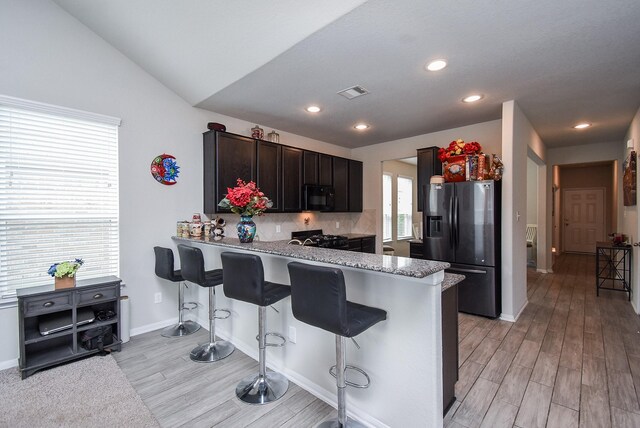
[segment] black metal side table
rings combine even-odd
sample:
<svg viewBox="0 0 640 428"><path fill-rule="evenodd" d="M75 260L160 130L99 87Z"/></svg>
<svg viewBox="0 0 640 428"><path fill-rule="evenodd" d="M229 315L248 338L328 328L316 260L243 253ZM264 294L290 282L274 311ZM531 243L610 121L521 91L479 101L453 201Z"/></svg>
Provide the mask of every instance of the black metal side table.
<svg viewBox="0 0 640 428"><path fill-rule="evenodd" d="M599 297L599 291L602 289L626 292L629 294L629 302L631 298L631 275L632 263L631 259L632 253L632 247L629 245L618 246L608 242L596 242L596 280L597 294Z"/></svg>

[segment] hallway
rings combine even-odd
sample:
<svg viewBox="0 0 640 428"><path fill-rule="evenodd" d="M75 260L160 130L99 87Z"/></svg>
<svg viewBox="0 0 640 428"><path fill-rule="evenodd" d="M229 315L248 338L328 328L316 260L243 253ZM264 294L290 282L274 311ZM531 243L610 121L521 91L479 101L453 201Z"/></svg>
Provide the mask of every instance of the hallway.
<svg viewBox="0 0 640 428"><path fill-rule="evenodd" d="M446 416L444 426L450 428L469 427L550 427L640 427L640 320L627 300L627 293L603 291L596 298L595 281L595 256L566 254L556 260L553 274L541 274L529 269L527 281L528 305L516 323L494 320L463 314L459 318L459 380L456 385L456 402Z"/></svg>

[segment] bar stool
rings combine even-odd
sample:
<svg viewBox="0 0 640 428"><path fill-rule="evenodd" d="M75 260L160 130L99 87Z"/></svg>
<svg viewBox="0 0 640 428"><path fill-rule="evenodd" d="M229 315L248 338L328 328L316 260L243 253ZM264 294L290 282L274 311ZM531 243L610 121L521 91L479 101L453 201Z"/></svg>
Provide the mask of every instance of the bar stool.
<svg viewBox="0 0 640 428"><path fill-rule="evenodd" d="M215 341L215 319L225 319L230 316L230 312L225 309L216 309L215 302L215 286L222 284L222 269L205 271L204 266L204 258L200 249L181 244L179 244L178 249L181 262L182 274L185 279L201 286L209 288L209 320L210 324L209 333L209 342L198 346L191 351L190 356L191 360L198 362L214 362L227 357L234 351L235 347L229 342L222 340ZM217 316L216 312L225 312L227 316Z"/></svg>
<svg viewBox="0 0 640 428"><path fill-rule="evenodd" d="M330 374L337 379L338 417L321 423L316 427L321 428L365 427L358 422L346 417L346 385L366 389L370 384L370 380L367 374L357 367L346 365L346 353L345 338L352 338L377 323L386 319L386 311L376 308L347 301L343 272L339 269L312 265L292 261L288 266L291 283L291 303L294 317L300 321L336 334L336 365L330 368ZM347 368L356 370L365 376L367 383L362 385L347 381L345 373Z"/></svg>
<svg viewBox="0 0 640 428"><path fill-rule="evenodd" d="M189 320L183 321L183 311L186 309L191 310L198 306L195 302L184 302L184 287L186 286L180 270L174 270L174 258L173 251L169 248L154 246L155 259L155 274L159 277L179 284L178 297L179 319L177 324L166 328L162 330L161 335L165 337L180 337L189 335L199 330L201 327L198 323ZM190 304L190 307L185 306Z"/></svg>
<svg viewBox="0 0 640 428"><path fill-rule="evenodd" d="M236 389L236 395L241 401L251 404L266 404L281 398L286 392L288 388L288 380L279 373L266 370L266 346L273 346L280 347L285 345L285 338L280 334L266 332L266 307L280 301L291 294L290 286L264 281L263 265L260 257L250 254L227 252L223 252L221 256L223 268L224 290L226 296L238 300L250 303L258 306L258 315L259 371L257 375L253 374L241 380ZM275 336L283 340L281 344L266 343L266 336Z"/></svg>

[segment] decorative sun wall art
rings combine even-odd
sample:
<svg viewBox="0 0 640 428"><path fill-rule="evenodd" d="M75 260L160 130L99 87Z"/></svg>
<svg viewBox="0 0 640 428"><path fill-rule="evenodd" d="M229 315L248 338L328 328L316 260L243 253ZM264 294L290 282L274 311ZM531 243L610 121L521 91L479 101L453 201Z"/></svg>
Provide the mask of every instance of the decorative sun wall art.
<svg viewBox="0 0 640 428"><path fill-rule="evenodd" d="M153 160L150 167L151 173L155 180L160 183L166 185L173 185L175 184L179 174L179 167L176 163L175 157L168 154L163 154L155 157Z"/></svg>

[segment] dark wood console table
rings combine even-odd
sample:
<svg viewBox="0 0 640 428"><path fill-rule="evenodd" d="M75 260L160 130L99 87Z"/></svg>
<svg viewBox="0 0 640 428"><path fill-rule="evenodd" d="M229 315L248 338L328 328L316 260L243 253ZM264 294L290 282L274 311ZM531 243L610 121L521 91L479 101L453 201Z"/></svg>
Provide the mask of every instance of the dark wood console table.
<svg viewBox="0 0 640 428"><path fill-rule="evenodd" d="M632 247L628 245L624 246L618 246L608 242L596 242L596 280L597 294L599 297L599 291L602 289L626 292L629 294L629 302L631 298Z"/></svg>
<svg viewBox="0 0 640 428"><path fill-rule="evenodd" d="M23 379L42 369L97 353L100 350L87 350L80 347L80 337L84 331L100 326L111 325L114 337L112 343L104 348L112 350L121 350L120 329L120 314L119 305L121 280L113 275L112 276L77 281L76 287L56 290L53 284L44 286L26 288L18 290L19 333L20 349L19 368ZM42 335L39 328L40 322L57 314L70 318L70 327L60 331ZM104 321L96 319L88 324L77 325L78 311L85 308L95 311L111 311L116 315Z"/></svg>

